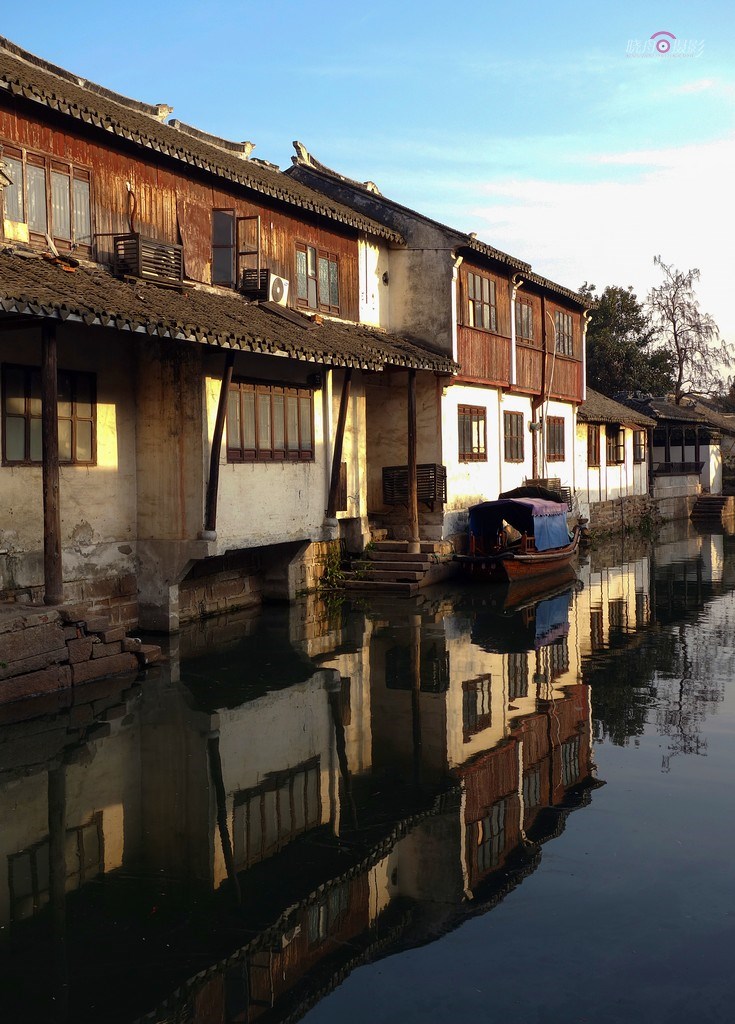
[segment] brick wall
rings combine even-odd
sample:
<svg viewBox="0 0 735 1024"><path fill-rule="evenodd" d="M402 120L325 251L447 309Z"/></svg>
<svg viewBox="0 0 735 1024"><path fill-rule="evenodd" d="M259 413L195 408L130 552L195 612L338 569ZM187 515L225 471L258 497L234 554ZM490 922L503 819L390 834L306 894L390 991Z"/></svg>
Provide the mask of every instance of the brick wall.
<svg viewBox="0 0 735 1024"><path fill-rule="evenodd" d="M139 669L160 657L160 648L141 644L140 640L126 637L125 626L112 624L107 617L95 615L82 605L64 606L57 609L35 609L29 606L10 605L0 616L0 704L65 690L105 677L128 673L138 674Z"/></svg>
<svg viewBox="0 0 735 1024"><path fill-rule="evenodd" d="M137 580L133 573L125 575L65 582L63 586L64 604L82 604L90 614L104 615L112 625L122 626L127 630L137 627L138 616ZM43 606L44 586L28 586L6 591L0 589L0 601L14 601Z"/></svg>
<svg viewBox="0 0 735 1024"><path fill-rule="evenodd" d="M660 524L661 518L658 503L648 495L633 495L603 502L597 502L590 505L590 532L596 536L618 533L639 528L644 525L654 528Z"/></svg>
<svg viewBox="0 0 735 1024"><path fill-rule="evenodd" d="M183 623L232 610L248 608L260 604L262 599L262 583L259 558L255 552L235 552L223 556L202 560L194 565L179 586L179 621Z"/></svg>

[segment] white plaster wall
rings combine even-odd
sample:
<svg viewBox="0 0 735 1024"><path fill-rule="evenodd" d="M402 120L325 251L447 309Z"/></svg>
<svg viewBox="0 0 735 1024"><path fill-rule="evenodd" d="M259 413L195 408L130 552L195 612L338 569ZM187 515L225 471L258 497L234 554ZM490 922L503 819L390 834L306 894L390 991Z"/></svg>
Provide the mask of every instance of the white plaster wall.
<svg viewBox="0 0 735 1024"><path fill-rule="evenodd" d="M219 713L220 738L219 742L223 776L226 781L229 826L232 830L234 793L259 785L270 773L291 769L316 756L320 758L321 823L332 821L337 829L339 824L339 767L335 743L335 734L325 681L333 673L319 671L307 682L267 694L255 701L234 709L222 709ZM214 885L218 885L227 875L222 856L215 842Z"/></svg>
<svg viewBox="0 0 735 1024"><path fill-rule="evenodd" d="M501 397L498 424L498 452L500 472L499 493L507 491L522 485L529 478L533 476L532 462L533 458L533 437L529 427L532 417L532 403L530 397L522 395L503 393ZM523 415L524 459L522 463L506 462L504 458L504 432L503 415L505 411L512 412L519 412Z"/></svg>
<svg viewBox="0 0 735 1024"><path fill-rule="evenodd" d="M501 454L498 441L498 424L499 398L497 388L473 387L460 384L453 384L447 388L442 400L442 447L447 474L447 512L461 511L478 502L497 498L499 485L499 466ZM458 457L459 447L458 408L461 404L486 408L486 432L487 460L482 462L460 462Z"/></svg>
<svg viewBox="0 0 735 1024"><path fill-rule="evenodd" d="M407 372L387 371L365 381L368 490L368 507L371 512L383 509L382 490L382 468L386 466L406 466L407 459ZM430 463L443 464L442 445L440 385L433 373L418 372L416 379L417 403L417 460L419 464Z"/></svg>
<svg viewBox="0 0 735 1024"><path fill-rule="evenodd" d="M546 424L540 433L543 437L543 442L539 444L538 469L538 476L544 478L559 478L562 486L568 486L573 487L574 479L574 451L575 447L574 414L574 408L571 404L552 400L542 406L542 412L545 422L548 417L562 417L565 422L564 432L565 442L565 459L557 461L551 461L546 458Z"/></svg>
<svg viewBox="0 0 735 1024"><path fill-rule="evenodd" d="M359 314L360 322L385 329L390 329L390 297L391 293L390 270L390 251L385 243L368 236L362 236L358 243L359 277ZM387 275L387 281L383 280L383 274Z"/></svg>
<svg viewBox="0 0 735 1024"><path fill-rule="evenodd" d="M92 743L94 757L91 764L72 765L65 767L66 789L66 823L68 830L88 823L97 812L102 812L105 871L115 870L135 855L140 835L140 796L141 778L139 748L139 732L137 728L117 730L112 736ZM0 922L6 927L10 917L8 858L48 838L48 771L42 770L0 785L0 820L4 823L0 833L0 861L6 866L0 879ZM37 756L39 737L30 739L29 751Z"/></svg>
<svg viewBox="0 0 735 1024"><path fill-rule="evenodd" d="M97 464L93 466L60 466L60 505L64 580L132 571L136 533L136 479L135 468L136 404L134 386L134 340L129 337L121 338L111 331L77 331L73 325L62 325L58 331L58 368L95 373L97 393ZM0 467L0 549L13 555L32 553L40 556L43 550L42 468L38 466ZM5 334L0 345L0 364L5 362L40 367L40 340L29 330ZM15 582L18 586L43 583L41 566L19 564Z"/></svg>
<svg viewBox="0 0 735 1024"><path fill-rule="evenodd" d="M217 512L217 543L220 550L251 547L299 540L320 538L327 501L327 466L324 432L324 413L321 390L314 392L313 409L314 441L314 462L227 463L225 435L222 442ZM222 365L210 361L205 371L204 394L207 428L202 454L207 463L213 436L221 385ZM250 365L242 376L255 375ZM296 381L305 379L302 368ZM281 379L284 384L288 382L285 373ZM338 408L339 393L334 396ZM350 448L351 438L346 447Z"/></svg>

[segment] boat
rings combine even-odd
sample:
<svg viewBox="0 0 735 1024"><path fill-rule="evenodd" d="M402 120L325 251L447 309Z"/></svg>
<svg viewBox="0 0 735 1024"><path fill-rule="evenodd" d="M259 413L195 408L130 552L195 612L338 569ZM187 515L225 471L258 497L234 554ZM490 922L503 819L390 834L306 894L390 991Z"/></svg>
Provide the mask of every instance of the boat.
<svg viewBox="0 0 735 1024"><path fill-rule="evenodd" d="M570 533L567 524L567 505L552 492L544 492L550 497L538 496L539 488L518 488L492 501L483 502L469 508L469 534L468 553L455 555L455 559L466 574L475 579L496 582L524 580L566 572L578 551L581 529L577 524Z"/></svg>

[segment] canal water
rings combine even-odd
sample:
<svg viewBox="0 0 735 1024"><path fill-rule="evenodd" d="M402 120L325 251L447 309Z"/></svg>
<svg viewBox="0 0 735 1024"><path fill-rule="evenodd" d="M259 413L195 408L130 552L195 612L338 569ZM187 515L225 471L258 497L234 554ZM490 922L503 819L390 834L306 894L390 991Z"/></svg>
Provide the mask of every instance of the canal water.
<svg viewBox="0 0 735 1024"><path fill-rule="evenodd" d="M683 1022L732 1020L735 997L735 871L733 867L735 736L735 536L697 534L687 527L649 547L631 540L584 554L576 572L540 590L446 584L414 598L314 596L297 605L207 621L171 640L165 663L138 680L111 680L77 689L71 706L52 714L32 702L1 707L0 746L0 1020L12 1022L231 1024L256 1022L444 1022L463 1018L496 1022Z"/></svg>

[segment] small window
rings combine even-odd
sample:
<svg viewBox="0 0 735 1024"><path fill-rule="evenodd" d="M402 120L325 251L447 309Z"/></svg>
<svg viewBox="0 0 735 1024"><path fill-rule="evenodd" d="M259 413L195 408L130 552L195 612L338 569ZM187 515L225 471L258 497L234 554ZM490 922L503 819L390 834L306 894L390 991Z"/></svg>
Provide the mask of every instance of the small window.
<svg viewBox="0 0 735 1024"><path fill-rule="evenodd" d="M563 461L565 458L565 422L563 417L550 416L547 420L547 429L546 433L547 441L547 461Z"/></svg>
<svg viewBox="0 0 735 1024"><path fill-rule="evenodd" d="M297 305L307 308L326 312L339 313L340 306L338 258L336 254L301 243L296 243L296 295Z"/></svg>
<svg viewBox="0 0 735 1024"><path fill-rule="evenodd" d="M504 461L509 462L523 462L524 456L523 414L519 412L504 412Z"/></svg>
<svg viewBox="0 0 735 1024"><path fill-rule="evenodd" d="M227 462L280 461L310 461L314 460L313 395L310 389L241 382L232 384L228 398L227 431Z"/></svg>
<svg viewBox="0 0 735 1024"><path fill-rule="evenodd" d="M607 465L622 464L625 460L625 440L624 429L618 425L606 425Z"/></svg>
<svg viewBox="0 0 735 1024"><path fill-rule="evenodd" d="M516 338L521 340L528 341L532 341L534 336L533 323L533 308L530 301L519 298L515 300L515 314Z"/></svg>
<svg viewBox="0 0 735 1024"><path fill-rule="evenodd" d="M42 462L40 369L11 365L3 365L2 372L3 465L33 464ZM68 371L58 371L58 425L59 459L62 464L81 465L92 465L96 463L96 442L95 431L96 409L95 378L93 374Z"/></svg>
<svg viewBox="0 0 735 1024"><path fill-rule="evenodd" d="M459 461L487 461L486 436L486 407L458 406Z"/></svg>
<svg viewBox="0 0 735 1024"><path fill-rule="evenodd" d="M588 466L593 467L600 467L600 426L596 424L588 424L587 429L587 456Z"/></svg>
<svg viewBox="0 0 735 1024"><path fill-rule="evenodd" d="M468 326L495 332L497 328L496 295L495 281L469 271L468 276Z"/></svg>
<svg viewBox="0 0 735 1024"><path fill-rule="evenodd" d="M560 311L556 311L554 320L555 330L556 352L560 354L571 356L574 354L573 319L571 315Z"/></svg>
<svg viewBox="0 0 735 1024"><path fill-rule="evenodd" d="M468 742L469 738L479 732L490 727L492 723L491 684L491 675L483 675L475 679L467 680L462 683L463 699L463 736L464 742Z"/></svg>
<svg viewBox="0 0 735 1024"><path fill-rule="evenodd" d="M646 462L646 430L634 430L634 463L639 464Z"/></svg>
<svg viewBox="0 0 735 1024"><path fill-rule="evenodd" d="M220 285L226 287L234 287L236 282L236 219L234 210L212 210L212 269L211 280L213 285Z"/></svg>

